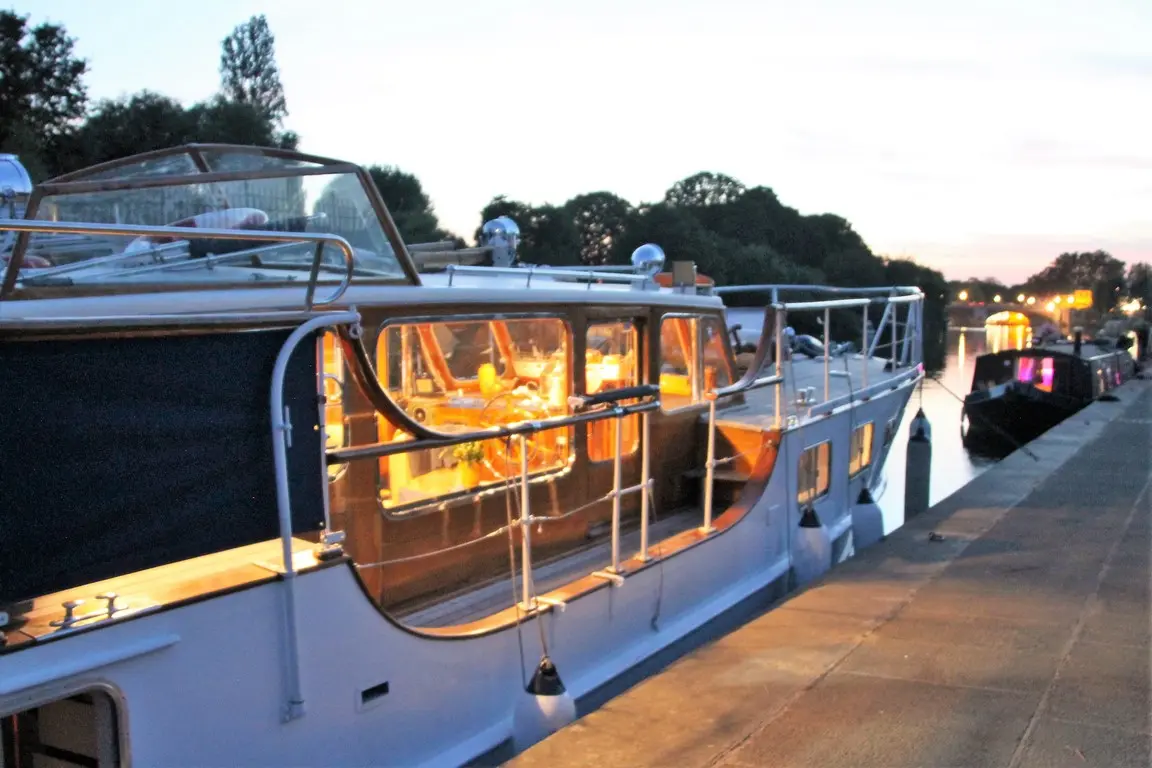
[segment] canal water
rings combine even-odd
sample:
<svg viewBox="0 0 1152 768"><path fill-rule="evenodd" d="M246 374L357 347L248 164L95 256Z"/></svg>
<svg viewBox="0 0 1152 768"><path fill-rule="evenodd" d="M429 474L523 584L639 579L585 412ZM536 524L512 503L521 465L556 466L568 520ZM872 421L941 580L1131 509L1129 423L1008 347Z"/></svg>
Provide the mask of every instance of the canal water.
<svg viewBox="0 0 1152 768"><path fill-rule="evenodd" d="M970 390L975 360L981 354L1026 346L1031 336L1031 329L1026 326L989 326L980 328L953 329L948 331L945 368L934 377L926 379L922 389L913 394L888 457L881 488L876 500L883 513L886 534L903 524L906 452L910 423L921 406L931 426L932 457L930 489L930 504L934 504L950 495L994 464L995 460L970 455L961 443L961 423L962 398Z"/></svg>

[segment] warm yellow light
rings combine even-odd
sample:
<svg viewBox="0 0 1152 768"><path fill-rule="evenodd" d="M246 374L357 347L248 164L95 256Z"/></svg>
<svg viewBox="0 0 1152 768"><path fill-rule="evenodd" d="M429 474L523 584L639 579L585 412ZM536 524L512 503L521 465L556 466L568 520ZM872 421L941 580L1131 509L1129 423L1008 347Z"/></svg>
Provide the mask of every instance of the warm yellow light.
<svg viewBox="0 0 1152 768"><path fill-rule="evenodd" d="M1037 302L1036 301L1035 297L1028 297L1027 302L1028 305L1033 305Z"/></svg>
<svg viewBox="0 0 1152 768"><path fill-rule="evenodd" d="M998 303L1001 302L1001 295L997 294L994 297L994 302Z"/></svg>
<svg viewBox="0 0 1152 768"><path fill-rule="evenodd" d="M958 298L962 301L966 301L968 298L968 292L965 290L961 290L958 295Z"/></svg>
<svg viewBox="0 0 1152 768"><path fill-rule="evenodd" d="M1017 302L1022 303L1026 300L1024 294L1019 294L1017 297Z"/></svg>
<svg viewBox="0 0 1152 768"><path fill-rule="evenodd" d="M1120 306L1120 309L1127 314L1132 314L1141 310L1142 309L1141 302L1137 299L1133 299Z"/></svg>
<svg viewBox="0 0 1152 768"><path fill-rule="evenodd" d="M1056 307L1055 303L1053 302L1049 302L1046 306L1047 311L1051 312L1055 311Z"/></svg>
<svg viewBox="0 0 1152 768"><path fill-rule="evenodd" d="M1059 304L1063 301L1061 296L1057 296L1053 299L1055 304Z"/></svg>
<svg viewBox="0 0 1152 768"><path fill-rule="evenodd" d="M1071 304L1074 303L1074 297L1073 295L1069 295L1066 299L1067 303Z"/></svg>

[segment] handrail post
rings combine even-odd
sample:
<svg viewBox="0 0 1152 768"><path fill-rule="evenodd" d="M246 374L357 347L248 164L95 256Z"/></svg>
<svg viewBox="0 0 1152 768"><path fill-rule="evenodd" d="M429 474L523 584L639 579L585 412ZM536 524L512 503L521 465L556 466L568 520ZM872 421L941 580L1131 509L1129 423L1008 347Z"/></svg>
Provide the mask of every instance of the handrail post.
<svg viewBox="0 0 1152 768"><path fill-rule="evenodd" d="M776 313L775 341L776 375L783 381L775 387L775 428L780 429L783 422L783 383L784 373L783 369L784 359L784 347L783 343L784 325L786 318L786 311L781 308L777 308Z"/></svg>
<svg viewBox="0 0 1152 768"><path fill-rule="evenodd" d="M641 481L643 486L641 493L640 560L648 561L649 534L650 496L652 492L652 486L650 462L650 431L649 412L645 411L641 416L642 431L641 462Z"/></svg>
<svg viewBox="0 0 1152 768"><path fill-rule="evenodd" d="M869 346L869 336L868 332L869 314L869 305L864 305L862 315L862 345L861 349L863 354L862 365L862 387L867 390L870 358L868 354Z"/></svg>
<svg viewBox="0 0 1152 768"><path fill-rule="evenodd" d="M880 320L875 329L867 355L870 358L874 356L877 348L882 337L885 326L888 323L893 306L892 302L886 302L885 307Z"/></svg>
<svg viewBox="0 0 1152 768"><path fill-rule="evenodd" d="M712 525L715 452L716 392L710 391L705 395L709 402L706 472L704 494L704 522L703 529L704 533L711 533L714 529Z"/></svg>
<svg viewBox="0 0 1152 768"><path fill-rule="evenodd" d="M299 657L298 621L295 589L296 569L293 560L293 533L287 451L291 444L292 427L289 410L284 403L284 383L288 362L296 347L310 334L322 328L342 324L359 323L360 315L355 310L319 316L306 321L293 330L279 352L273 368L270 392L270 416L277 505L285 596L283 611L284 656L282 670L285 680L285 705L281 712L282 722L288 722L306 714Z"/></svg>
<svg viewBox="0 0 1152 768"><path fill-rule="evenodd" d="M523 598L522 607L529 612L536 608L535 596L531 596L532 575L531 554L531 519L530 510L527 435L520 435L521 463L521 474L520 483L521 497L520 522L522 538L521 548L522 566L522 594Z"/></svg>
<svg viewBox="0 0 1152 768"><path fill-rule="evenodd" d="M895 372L897 365L897 354L899 339L899 306L895 304L889 304L893 309L891 320L891 339L890 360L891 370Z"/></svg>
<svg viewBox="0 0 1152 768"><path fill-rule="evenodd" d="M824 331L823 335L824 353L824 402L829 401L830 395L830 309L825 307L824 314Z"/></svg>
<svg viewBox="0 0 1152 768"><path fill-rule="evenodd" d="M613 464L612 518L611 541L611 569L613 573L619 573L620 559L621 492L622 486L623 410L617 406L614 421L615 430L614 443L615 453Z"/></svg>

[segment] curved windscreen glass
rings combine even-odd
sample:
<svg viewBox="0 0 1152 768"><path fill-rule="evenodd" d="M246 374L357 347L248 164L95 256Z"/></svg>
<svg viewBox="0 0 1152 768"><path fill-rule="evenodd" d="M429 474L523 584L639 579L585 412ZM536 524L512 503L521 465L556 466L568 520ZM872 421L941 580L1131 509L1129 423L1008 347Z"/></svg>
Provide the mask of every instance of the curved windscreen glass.
<svg viewBox="0 0 1152 768"><path fill-rule="evenodd" d="M142 186L104 191L63 192L44 196L34 218L61 222L179 227L190 231L187 236L54 233L32 235L20 278L25 285L44 284L146 282L251 282L255 280L307 281L317 252L317 243L196 235L196 228L338 235L354 248L354 279L404 278L405 274L390 244L359 177L352 172L259 178L259 168L218 168L222 171L253 171L253 178L198 182L195 174L175 178L172 184ZM341 280L348 270L345 254L336 244L327 243L322 246L318 280L325 282ZM135 166L93 174L120 180ZM269 158L238 156L248 164L264 162ZM61 190L80 185L71 180L57 186ZM149 169L135 168L147 177ZM210 167L216 164L207 154Z"/></svg>

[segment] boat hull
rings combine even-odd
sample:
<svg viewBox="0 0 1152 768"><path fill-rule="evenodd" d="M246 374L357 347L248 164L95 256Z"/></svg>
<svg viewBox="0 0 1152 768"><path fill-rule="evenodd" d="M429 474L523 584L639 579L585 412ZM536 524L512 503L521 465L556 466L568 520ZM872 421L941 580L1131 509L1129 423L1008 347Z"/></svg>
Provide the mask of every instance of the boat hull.
<svg viewBox="0 0 1152 768"><path fill-rule="evenodd" d="M853 503L886 458L885 429L876 429L875 470L850 477L848 465L850 425L868 420L881 426L901 414L918 380L911 378L890 391L785 432L770 480L737 521L693 545L628 575L618 587L611 582L518 625L477 635L433 635L403 625L377 609L351 563L336 563L294 578L303 715L285 720L286 657L280 632L289 581L278 581L158 612L0 657L0 715L98 684L113 692L121 711L133 764L176 766L222 765L446 766L463 764L509 743L525 680L546 648L567 688L578 701L603 700L605 688L644 661L670 649L734 608L775 599L789 589L801 515L795 496L800 457L806 447L832 440L832 487L814 506L832 544L829 566L853 555Z"/></svg>

